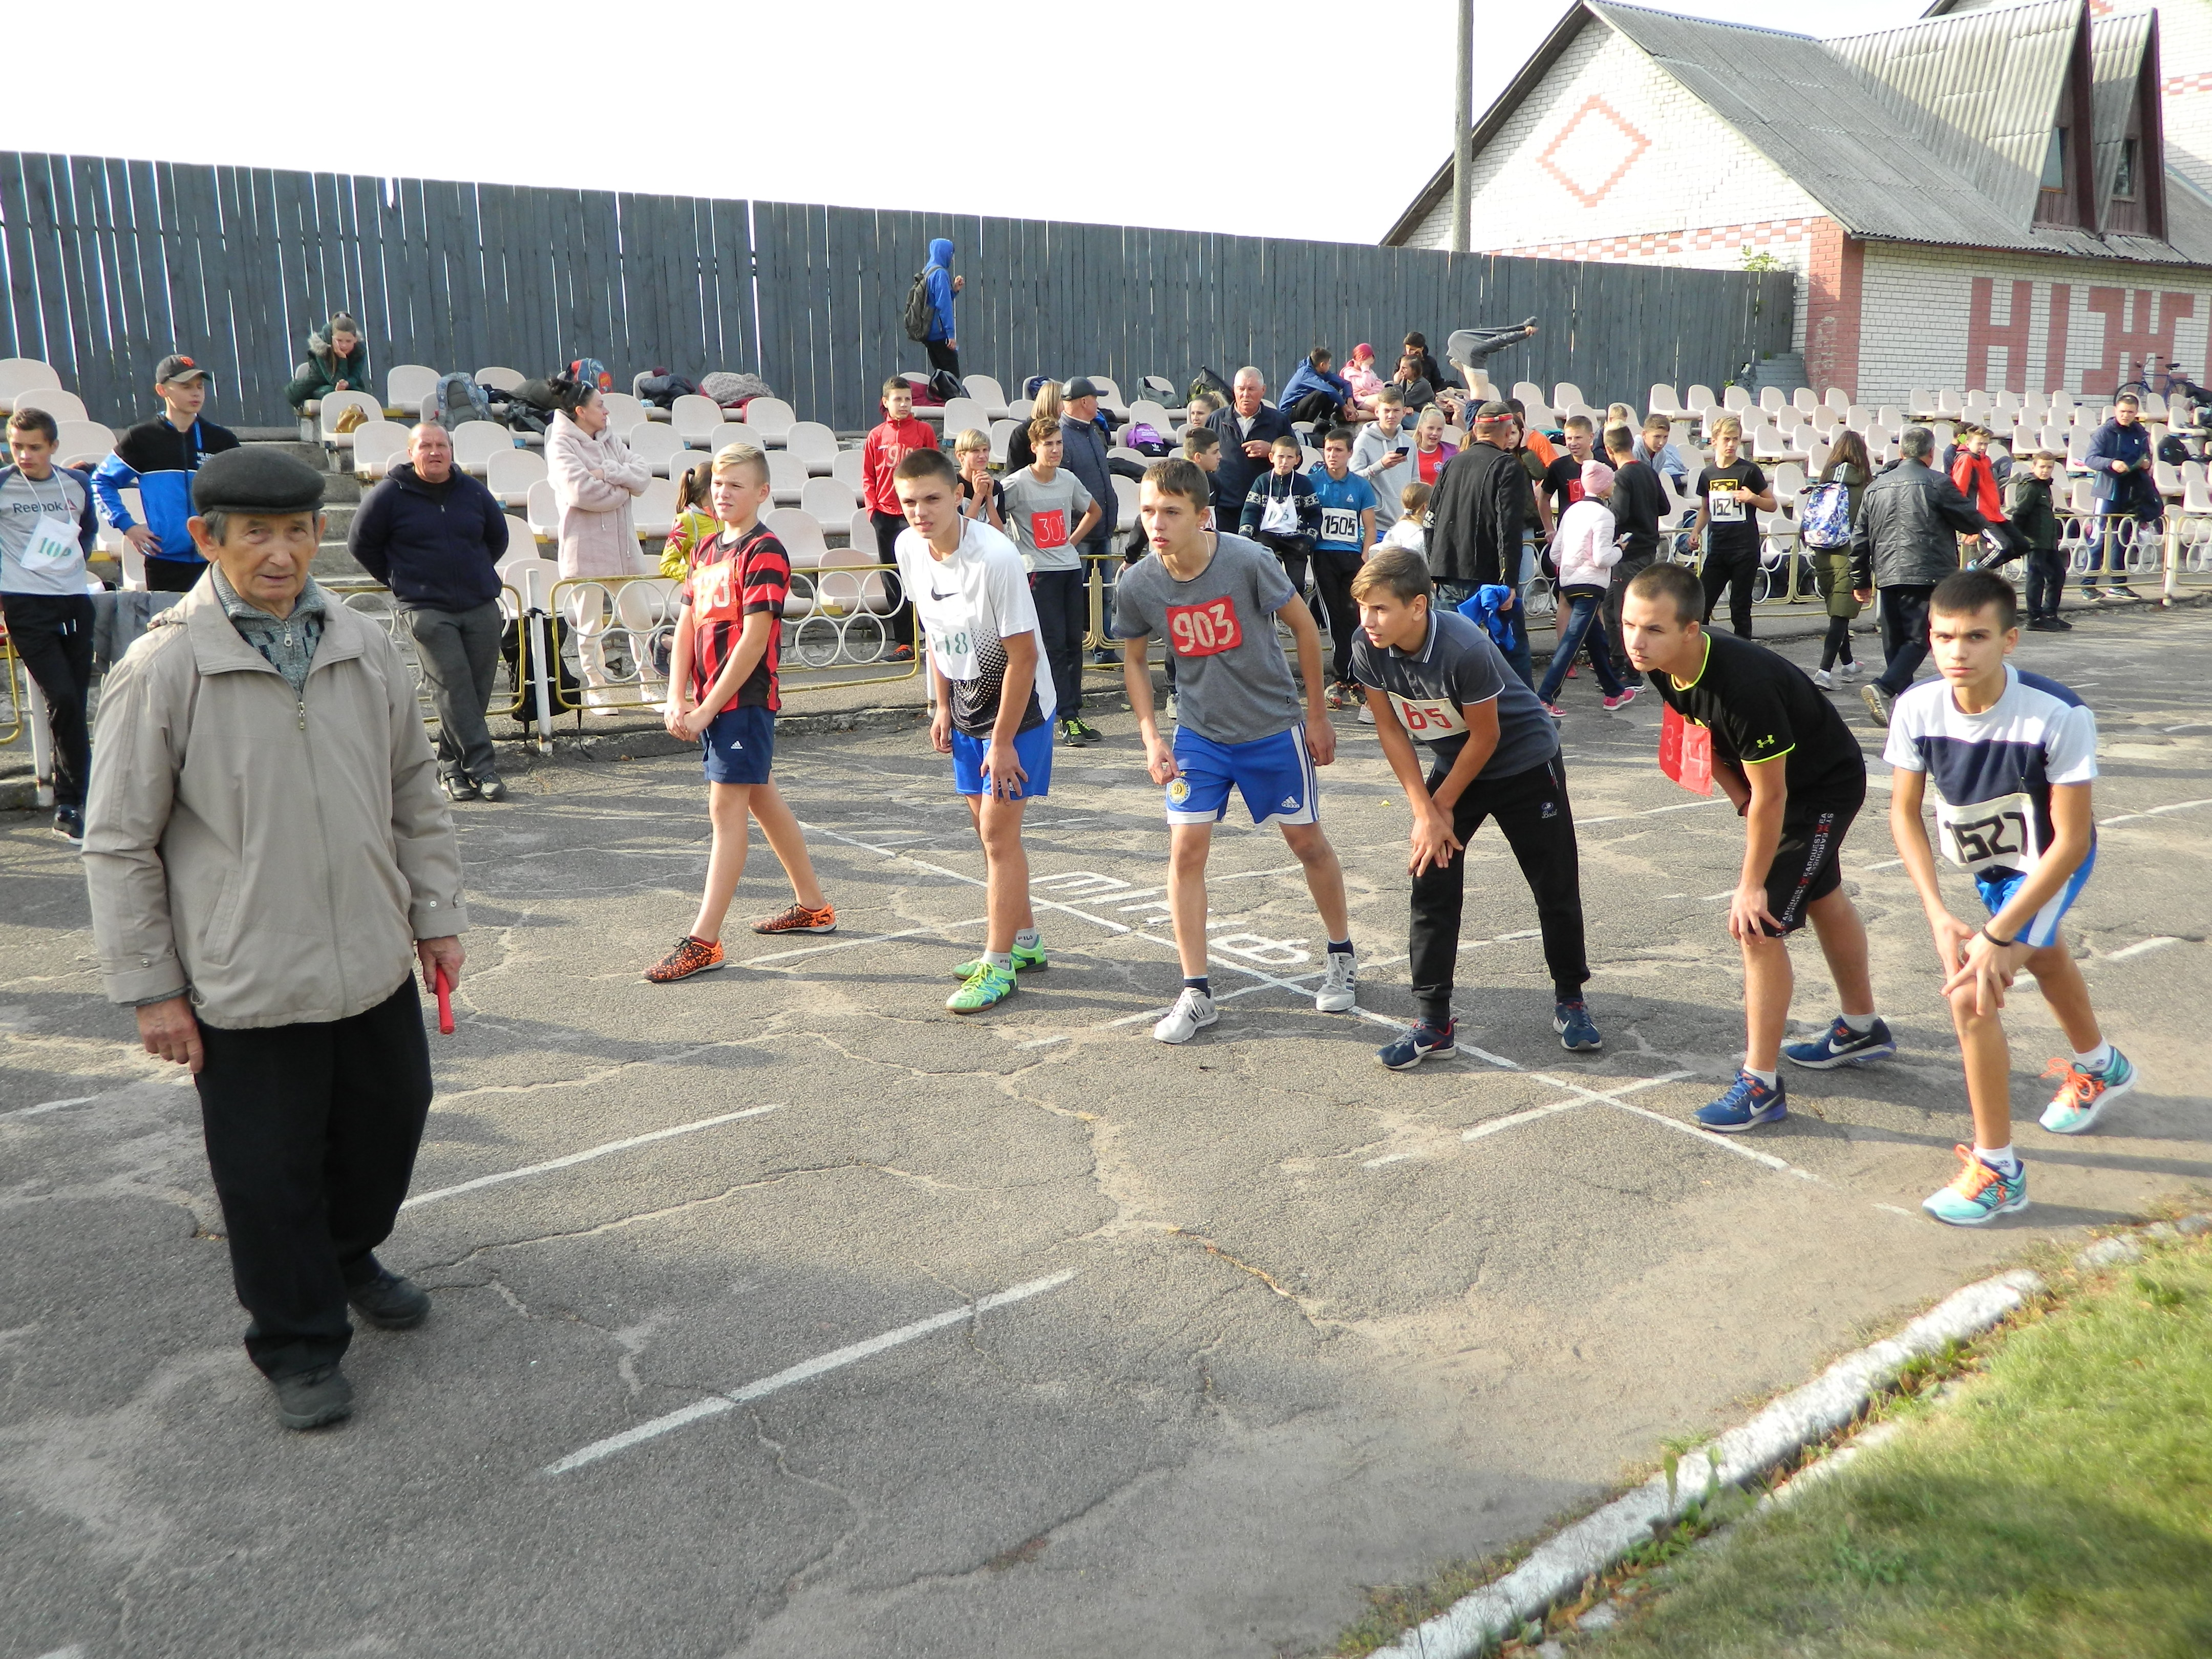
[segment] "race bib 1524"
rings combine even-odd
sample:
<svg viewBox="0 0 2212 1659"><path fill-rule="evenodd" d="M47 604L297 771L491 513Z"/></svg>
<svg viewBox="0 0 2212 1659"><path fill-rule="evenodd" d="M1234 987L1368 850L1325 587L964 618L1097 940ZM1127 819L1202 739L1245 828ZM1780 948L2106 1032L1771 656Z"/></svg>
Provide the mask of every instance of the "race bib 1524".
<svg viewBox="0 0 2212 1659"><path fill-rule="evenodd" d="M1232 599L1224 596L1200 605L1167 607L1166 612L1170 644L1178 655L1192 657L1209 656L1231 651L1243 643L1241 626Z"/></svg>

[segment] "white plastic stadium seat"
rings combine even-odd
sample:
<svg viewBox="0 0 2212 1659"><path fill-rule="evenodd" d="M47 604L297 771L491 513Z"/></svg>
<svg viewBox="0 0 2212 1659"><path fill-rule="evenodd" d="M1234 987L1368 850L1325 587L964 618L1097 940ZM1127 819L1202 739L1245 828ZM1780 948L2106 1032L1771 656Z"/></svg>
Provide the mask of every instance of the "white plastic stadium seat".
<svg viewBox="0 0 2212 1659"><path fill-rule="evenodd" d="M804 463L784 451L769 451L767 457L773 499L780 506L794 506L799 501L809 476Z"/></svg>
<svg viewBox="0 0 2212 1659"><path fill-rule="evenodd" d="M510 557L519 552L534 555L537 544L534 532L527 522L512 514L503 515L508 535L507 545Z"/></svg>
<svg viewBox="0 0 2212 1659"><path fill-rule="evenodd" d="M694 440L701 454L711 457L730 445L737 443L757 444L757 435L740 422L725 420Z"/></svg>
<svg viewBox="0 0 2212 1659"><path fill-rule="evenodd" d="M665 477L657 477L649 482L645 491L633 501L632 514L634 526L641 541L654 544L653 565L657 568L659 547L673 530L676 514L675 485Z"/></svg>
<svg viewBox="0 0 2212 1659"><path fill-rule="evenodd" d="M723 422L721 406L710 398L695 394L678 397L670 410L670 423L683 442L690 446L703 443Z"/></svg>
<svg viewBox="0 0 2212 1659"><path fill-rule="evenodd" d="M318 418L320 439L326 447L350 450L354 443L354 434L336 432L336 423L348 408L359 408L368 422L383 422L383 405L368 393L349 391L335 393L321 400Z"/></svg>
<svg viewBox="0 0 2212 1659"><path fill-rule="evenodd" d="M1173 419L1169 410L1160 403L1148 398L1139 398L1129 404L1128 417L1130 424L1147 423L1152 425L1164 439L1171 439L1174 434Z"/></svg>
<svg viewBox="0 0 2212 1659"><path fill-rule="evenodd" d="M511 550L509 556L495 566L504 583L514 591L526 610L550 611L553 585L560 579L558 562L537 556L526 544L520 553ZM502 610L507 609L513 602L501 595Z"/></svg>
<svg viewBox="0 0 2212 1659"><path fill-rule="evenodd" d="M518 389L527 378L516 370L501 366L489 366L477 369L473 378L477 384L511 392Z"/></svg>
<svg viewBox="0 0 2212 1659"><path fill-rule="evenodd" d="M1099 392L1101 405L1118 415L1126 415L1127 405L1116 381L1111 376L1093 374L1088 377Z"/></svg>
<svg viewBox="0 0 2212 1659"><path fill-rule="evenodd" d="M965 429L988 429L989 417L983 404L966 397L947 399L942 411L943 430L948 439Z"/></svg>
<svg viewBox="0 0 2212 1659"><path fill-rule="evenodd" d="M799 508L777 506L761 515L761 520L784 546L793 568L819 569L829 550L821 524L813 516Z"/></svg>
<svg viewBox="0 0 2212 1659"><path fill-rule="evenodd" d="M435 368L416 364L396 365L387 372L385 405L386 410L399 410L412 416L418 416L423 400L434 393L441 377Z"/></svg>
<svg viewBox="0 0 2212 1659"><path fill-rule="evenodd" d="M367 482L387 477L391 467L405 459L410 439L410 429L406 424L379 418L365 422L353 432L353 467L357 477Z"/></svg>
<svg viewBox="0 0 2212 1659"><path fill-rule="evenodd" d="M52 366L41 360L21 357L0 358L0 411L13 410L15 398L20 393L42 387L59 390L61 386L59 376Z"/></svg>
<svg viewBox="0 0 2212 1659"><path fill-rule="evenodd" d="M104 459L113 448L116 435L106 424L92 420L57 420L58 434L55 458L65 465L82 465L82 458Z"/></svg>
<svg viewBox="0 0 2212 1659"><path fill-rule="evenodd" d="M834 429L818 422L803 421L794 422L786 434L785 451L805 467L811 476L831 477L839 448Z"/></svg>
<svg viewBox="0 0 2212 1659"><path fill-rule="evenodd" d="M848 533L848 544L875 557L878 546L872 515L863 506L854 512L851 518Z"/></svg>
<svg viewBox="0 0 2212 1659"><path fill-rule="evenodd" d="M640 421L623 434L635 458L647 465L656 476L667 477L688 464L685 447L678 433L671 426Z"/></svg>
<svg viewBox="0 0 2212 1659"><path fill-rule="evenodd" d="M969 397L984 406L988 416L992 419L1006 418L1008 402L1005 391L993 376L981 374L970 374L963 378L963 386Z"/></svg>
<svg viewBox="0 0 2212 1659"><path fill-rule="evenodd" d="M788 403L775 398L756 398L748 402L744 410L744 422L757 434L756 441L765 447L780 447L797 418L796 412Z"/></svg>
<svg viewBox="0 0 2212 1659"><path fill-rule="evenodd" d="M872 550L862 548L831 549L825 545L817 580L817 606L834 616L860 611L881 614L890 611L889 592L883 574L873 569L878 562Z"/></svg>
<svg viewBox="0 0 2212 1659"><path fill-rule="evenodd" d="M994 465L1003 467L1009 463L1010 456L1009 447L1012 436L1018 429L1018 423L1012 419L1002 419L993 422L988 434L991 441L990 459Z"/></svg>
<svg viewBox="0 0 2212 1659"><path fill-rule="evenodd" d="M533 532L548 539L557 538L559 522L556 496L549 478L531 483L527 491L525 517Z"/></svg>
<svg viewBox="0 0 2212 1659"><path fill-rule="evenodd" d="M611 430L626 434L632 428L647 422L649 418L647 406L633 395L624 392L607 392L600 394L602 403L607 412L607 424Z"/></svg>
<svg viewBox="0 0 2212 1659"><path fill-rule="evenodd" d="M1776 414L1788 404L1789 400L1780 388L1776 386L1767 386L1761 391L1758 402L1759 408L1770 415Z"/></svg>
<svg viewBox="0 0 2212 1659"><path fill-rule="evenodd" d="M1510 395L1522 403L1525 408L1532 410L1545 402L1542 388L1532 382L1522 380L1515 383Z"/></svg>
<svg viewBox="0 0 2212 1659"><path fill-rule="evenodd" d="M826 526L850 516L857 502L857 497L850 486L834 477L810 477L800 490L798 506Z"/></svg>
<svg viewBox="0 0 2212 1659"><path fill-rule="evenodd" d="M1683 399L1683 409L1689 414L1700 416L1717 403L1714 395L1709 387L1702 384L1692 384Z"/></svg>
<svg viewBox="0 0 2212 1659"><path fill-rule="evenodd" d="M18 410L37 410L51 415L58 423L67 421L83 421L89 418L86 407L76 394L60 389L58 385L27 387L16 392L13 406Z"/></svg>
<svg viewBox="0 0 2212 1659"><path fill-rule="evenodd" d="M526 505L532 486L548 477L547 465L541 453L512 447L494 452L489 459L485 481L490 492L509 508Z"/></svg>
<svg viewBox="0 0 2212 1659"><path fill-rule="evenodd" d="M840 450L833 463L831 476L849 484L857 496L865 486L864 452L859 448Z"/></svg>
<svg viewBox="0 0 2212 1659"><path fill-rule="evenodd" d="M1651 412L1672 416L1683 412L1683 407L1673 386L1666 383L1653 383L1648 391L1648 407Z"/></svg>
<svg viewBox="0 0 2212 1659"><path fill-rule="evenodd" d="M1585 404L1587 399L1581 387L1574 383L1561 382L1555 385L1551 399L1552 407L1560 410L1571 410Z"/></svg>
<svg viewBox="0 0 2212 1659"><path fill-rule="evenodd" d="M514 435L507 428L490 421L465 421L450 434L456 467L481 477L487 470L490 457L502 449L514 448Z"/></svg>

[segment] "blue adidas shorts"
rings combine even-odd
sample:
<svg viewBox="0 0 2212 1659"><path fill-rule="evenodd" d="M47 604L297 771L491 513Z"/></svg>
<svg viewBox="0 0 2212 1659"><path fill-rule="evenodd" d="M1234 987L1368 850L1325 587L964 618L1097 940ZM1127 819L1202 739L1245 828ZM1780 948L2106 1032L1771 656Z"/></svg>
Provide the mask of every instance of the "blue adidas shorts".
<svg viewBox="0 0 2212 1659"><path fill-rule="evenodd" d="M1165 815L1170 823L1212 823L1224 818L1232 785L1243 797L1254 824L1302 825L1318 822L1318 786L1302 723L1275 736L1237 744L1218 744L1179 725L1171 748L1181 774L1165 787Z"/></svg>
<svg viewBox="0 0 2212 1659"><path fill-rule="evenodd" d="M2047 902L2017 934L2017 941L2039 950L2059 942L2059 922L2085 886L2096 862L2094 845L2058 894ZM1977 889L1989 915L1994 918L2027 878L2023 872L2001 868L1976 874Z"/></svg>
<svg viewBox="0 0 2212 1659"><path fill-rule="evenodd" d="M1026 800L1048 794L1053 748L1053 725L1048 719L1017 735L1012 743L1018 761L1027 776L1018 794L1004 798ZM986 796L991 793L983 769L989 741L956 730L951 735L956 791L963 796Z"/></svg>
<svg viewBox="0 0 2212 1659"><path fill-rule="evenodd" d="M769 781L773 752L775 714L763 705L724 708L710 722L701 736L703 774L708 782L733 785L757 785Z"/></svg>

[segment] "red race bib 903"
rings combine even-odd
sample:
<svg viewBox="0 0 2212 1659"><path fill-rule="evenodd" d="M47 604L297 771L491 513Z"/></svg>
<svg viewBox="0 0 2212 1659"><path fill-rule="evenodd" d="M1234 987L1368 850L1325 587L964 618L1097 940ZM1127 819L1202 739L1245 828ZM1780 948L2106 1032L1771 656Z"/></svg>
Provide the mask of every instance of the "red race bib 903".
<svg viewBox="0 0 2212 1659"><path fill-rule="evenodd" d="M1065 509L1052 509L1033 513L1030 517L1034 545L1040 550L1053 549L1066 545L1068 538Z"/></svg>
<svg viewBox="0 0 2212 1659"><path fill-rule="evenodd" d="M1243 643L1242 632L1233 600L1225 596L1200 605L1169 606L1166 611L1170 643L1178 655L1194 657L1207 656L1231 651Z"/></svg>

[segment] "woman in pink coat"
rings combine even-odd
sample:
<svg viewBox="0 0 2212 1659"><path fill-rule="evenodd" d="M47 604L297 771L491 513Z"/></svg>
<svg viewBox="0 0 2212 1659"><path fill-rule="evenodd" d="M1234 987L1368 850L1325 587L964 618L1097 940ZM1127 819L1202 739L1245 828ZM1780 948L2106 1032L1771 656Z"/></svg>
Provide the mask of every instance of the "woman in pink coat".
<svg viewBox="0 0 2212 1659"><path fill-rule="evenodd" d="M562 579L619 577L651 574L636 538L630 504L649 484L653 473L608 427L609 412L596 387L563 384L560 404L546 438L544 456L558 514L558 565ZM575 618L586 685L586 706L605 714L615 712L605 659L605 615L587 598Z"/></svg>

